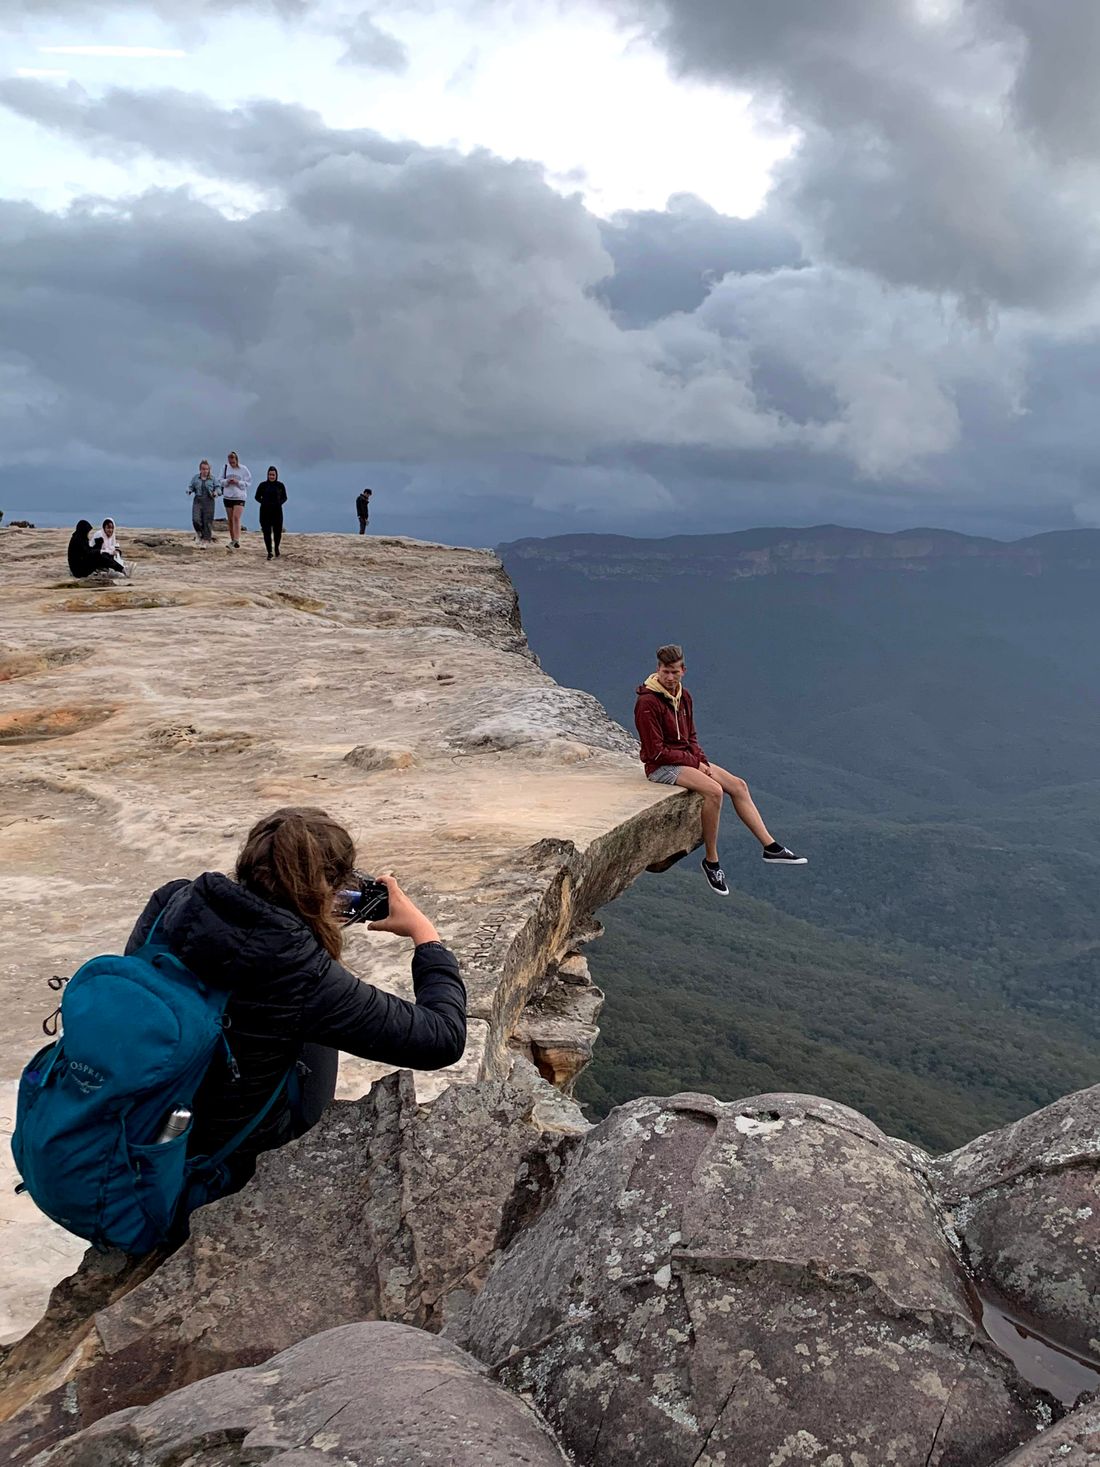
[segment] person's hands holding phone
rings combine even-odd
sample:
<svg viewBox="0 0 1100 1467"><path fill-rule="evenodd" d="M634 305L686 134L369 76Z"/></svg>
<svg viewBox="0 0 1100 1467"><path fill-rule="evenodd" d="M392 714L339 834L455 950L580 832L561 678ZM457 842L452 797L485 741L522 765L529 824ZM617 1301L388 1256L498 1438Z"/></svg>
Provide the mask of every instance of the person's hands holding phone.
<svg viewBox="0 0 1100 1467"><path fill-rule="evenodd" d="M383 919L368 924L368 930L387 932L411 939L415 945L439 941L439 934L433 924L400 887L392 873L384 873L377 878L386 886L389 896L389 915Z"/></svg>

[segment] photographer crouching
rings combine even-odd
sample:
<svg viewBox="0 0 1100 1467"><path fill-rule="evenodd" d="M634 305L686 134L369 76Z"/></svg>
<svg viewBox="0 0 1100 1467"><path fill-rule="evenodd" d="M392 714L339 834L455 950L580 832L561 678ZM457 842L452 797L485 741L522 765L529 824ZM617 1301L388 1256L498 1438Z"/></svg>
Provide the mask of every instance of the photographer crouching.
<svg viewBox="0 0 1100 1467"><path fill-rule="evenodd" d="M466 997L457 962L431 923L389 875L371 879L357 870L356 848L347 830L319 808L280 808L253 825L239 854L234 880L216 871L170 882L152 893L121 956L92 958L67 983L61 1007L62 1036L31 1060L21 1082L13 1150L26 1188L45 1213L95 1244L135 1253L182 1240L194 1208L239 1189L252 1177L258 1153L281 1146L313 1126L335 1094L339 1050L368 1060L421 1070L441 1069L461 1059L466 1043ZM363 982L339 963L344 928L354 922L412 940L413 1003Z"/></svg>

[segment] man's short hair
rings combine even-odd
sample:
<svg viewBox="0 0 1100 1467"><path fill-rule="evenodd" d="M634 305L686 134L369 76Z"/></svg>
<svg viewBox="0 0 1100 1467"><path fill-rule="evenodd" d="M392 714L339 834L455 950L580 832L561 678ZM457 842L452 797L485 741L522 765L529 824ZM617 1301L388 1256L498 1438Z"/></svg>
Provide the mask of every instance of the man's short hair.
<svg viewBox="0 0 1100 1467"><path fill-rule="evenodd" d="M667 644L658 648L656 654L657 661L660 665L669 666L684 661L684 655L682 647L676 644Z"/></svg>

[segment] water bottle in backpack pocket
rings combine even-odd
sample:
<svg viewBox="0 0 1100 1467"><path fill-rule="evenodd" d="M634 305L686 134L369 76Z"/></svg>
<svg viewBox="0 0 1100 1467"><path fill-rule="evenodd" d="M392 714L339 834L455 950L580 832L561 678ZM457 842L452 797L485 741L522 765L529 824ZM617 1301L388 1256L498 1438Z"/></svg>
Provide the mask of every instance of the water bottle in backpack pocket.
<svg viewBox="0 0 1100 1467"><path fill-rule="evenodd" d="M62 1037L36 1054L20 1077L12 1152L24 1188L43 1212L71 1232L102 1248L115 1247L136 1255L175 1240L192 1209L229 1189L224 1160L260 1124L283 1089L285 1078L262 1110L214 1157L189 1157L190 1121L178 1124L220 1049L232 1064L221 1025L228 994L207 986L155 939L156 926L145 945L130 957L102 956L85 963L67 984L61 1004ZM173 1114L175 1134L159 1139Z"/></svg>

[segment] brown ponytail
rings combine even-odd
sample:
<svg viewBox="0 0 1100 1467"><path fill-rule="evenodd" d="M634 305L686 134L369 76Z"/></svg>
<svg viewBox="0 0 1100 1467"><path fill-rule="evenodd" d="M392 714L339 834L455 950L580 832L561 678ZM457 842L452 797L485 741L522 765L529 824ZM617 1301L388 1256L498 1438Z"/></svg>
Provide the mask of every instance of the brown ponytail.
<svg viewBox="0 0 1100 1467"><path fill-rule="evenodd" d="M241 884L268 900L297 912L314 932L319 942L334 959L341 955L342 931L333 914L333 893L351 880L355 865L355 846L347 830L323 811L314 807L283 807L260 820L251 828L238 856L235 876Z"/></svg>

